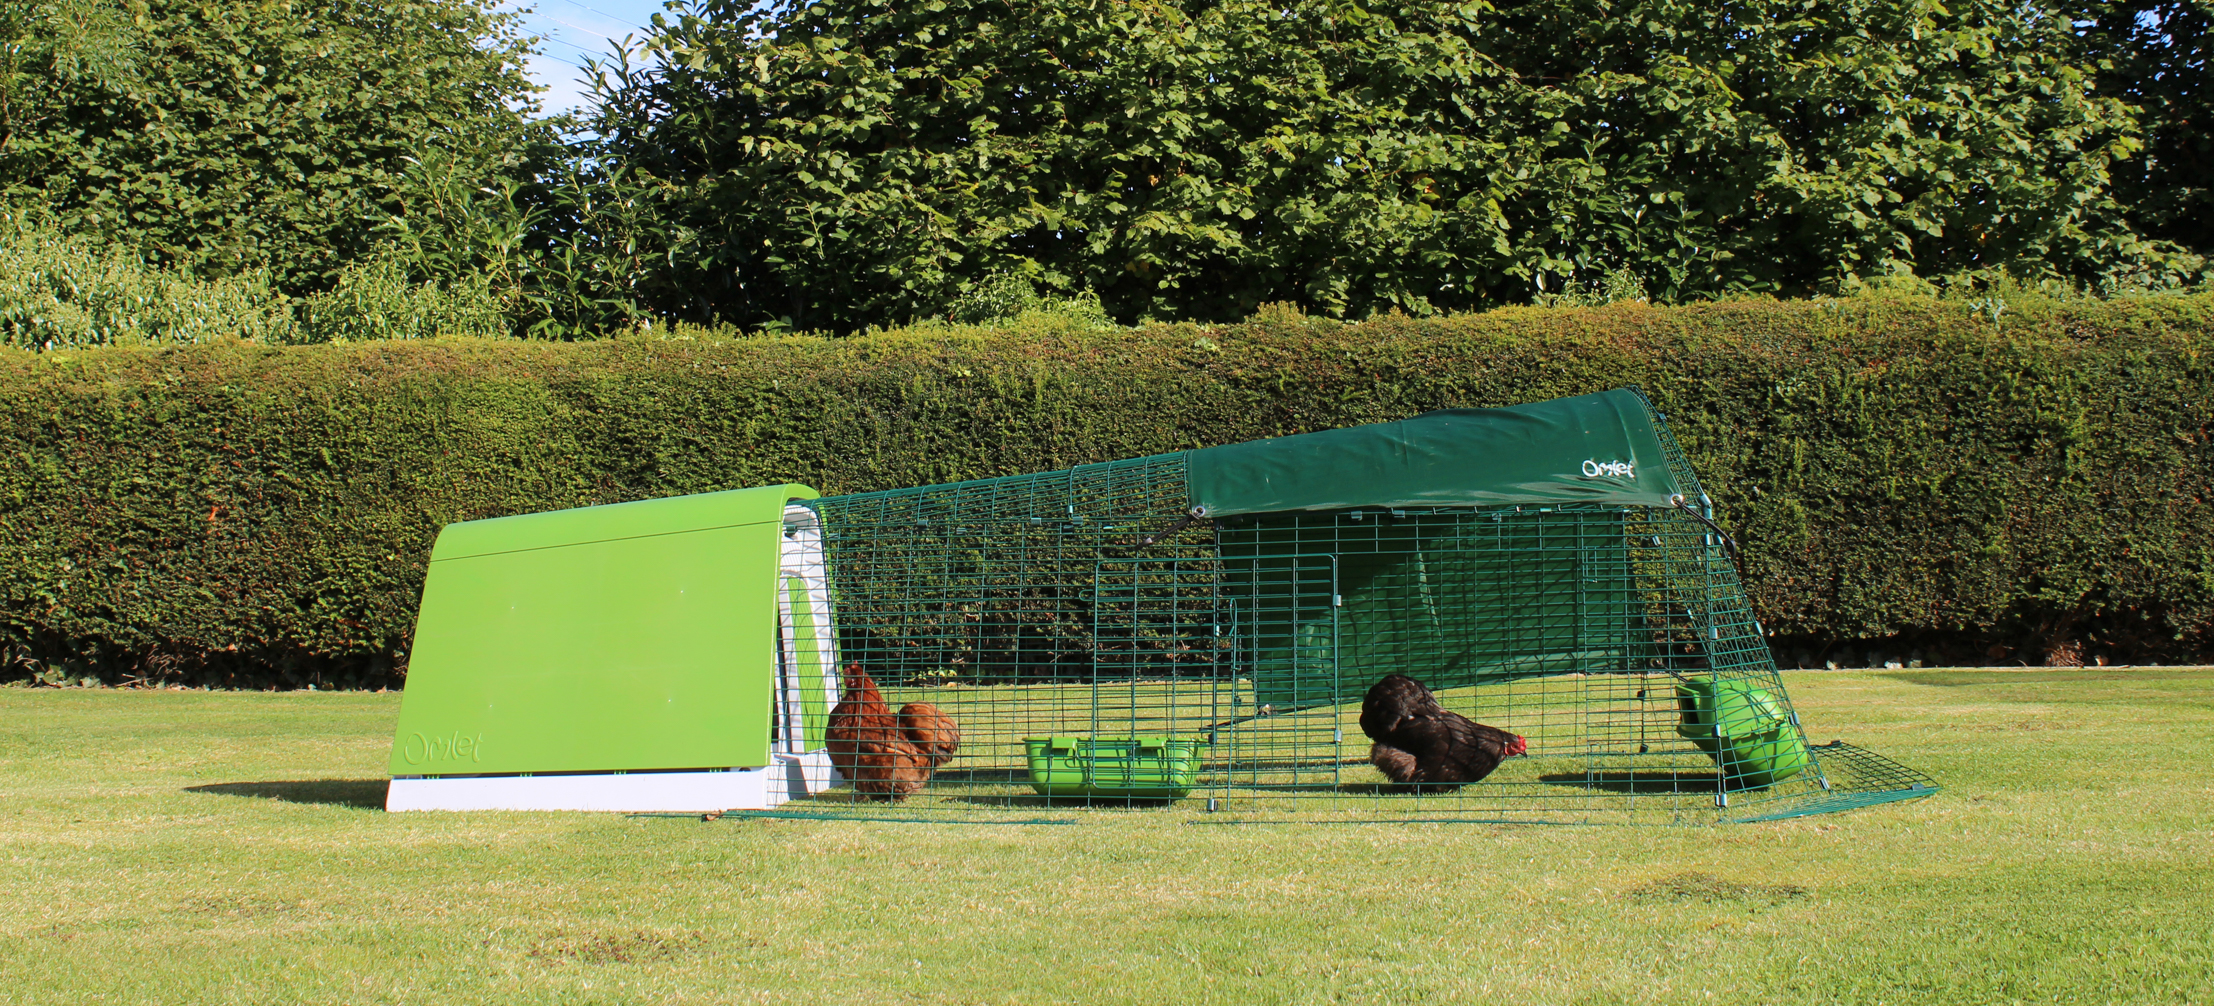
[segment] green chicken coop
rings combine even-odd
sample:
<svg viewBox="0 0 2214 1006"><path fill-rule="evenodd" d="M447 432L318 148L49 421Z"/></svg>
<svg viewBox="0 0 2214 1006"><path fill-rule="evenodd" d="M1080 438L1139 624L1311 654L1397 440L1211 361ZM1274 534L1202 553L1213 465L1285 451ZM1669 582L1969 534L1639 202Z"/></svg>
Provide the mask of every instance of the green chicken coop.
<svg viewBox="0 0 2214 1006"><path fill-rule="evenodd" d="M1103 807L1411 819L1713 822L1755 820L1837 810L1934 794L1929 778L1857 746L1810 744L1745 598L1728 540L1663 420L1637 391L1621 390L1507 408L1445 410L1383 423L1003 478L825 498L801 486L780 486L451 525L438 538L392 759L394 809L500 807L706 810L849 804L857 798L823 752L824 729L847 662L863 666L892 706L929 701L961 726L961 749L906 801L907 812ZM1454 787L1395 787L1374 768L1357 718L1368 687L1390 673L1422 681L1448 709L1526 737L1529 749L1477 783Z"/></svg>
<svg viewBox="0 0 2214 1006"><path fill-rule="evenodd" d="M821 750L826 719L836 699L837 680L828 662L828 595L808 487L783 485L451 524L434 544L389 769L388 809L712 810L767 807L829 787L834 774Z"/></svg>

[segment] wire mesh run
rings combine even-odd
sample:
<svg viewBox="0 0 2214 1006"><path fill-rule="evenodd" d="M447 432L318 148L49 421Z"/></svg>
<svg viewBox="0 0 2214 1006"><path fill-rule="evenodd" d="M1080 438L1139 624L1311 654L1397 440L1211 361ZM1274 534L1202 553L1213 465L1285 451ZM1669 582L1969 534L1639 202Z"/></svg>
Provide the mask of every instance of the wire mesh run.
<svg viewBox="0 0 2214 1006"><path fill-rule="evenodd" d="M901 812L1177 807L1234 814L1328 818L1712 823L1816 813L1936 792L1929 779L1857 748L1808 746L1721 538L1704 512L1594 504L1347 510L1203 518L1188 508L1183 455L1161 455L1052 473L816 500L838 664L863 668L890 709L927 702L960 725L960 749L902 802ZM1396 785L1374 766L1359 717L1368 688L1391 673L1422 681L1445 708L1525 738L1527 749L1472 785ZM1681 486L1697 486L1665 428L1659 432ZM838 787L788 810L867 800Z"/></svg>

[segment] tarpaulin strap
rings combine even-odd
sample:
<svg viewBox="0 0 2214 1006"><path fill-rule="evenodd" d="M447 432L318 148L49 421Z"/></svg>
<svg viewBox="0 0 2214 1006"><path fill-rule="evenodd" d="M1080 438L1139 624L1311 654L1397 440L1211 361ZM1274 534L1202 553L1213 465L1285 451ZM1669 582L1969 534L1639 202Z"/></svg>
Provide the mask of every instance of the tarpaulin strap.
<svg viewBox="0 0 2214 1006"><path fill-rule="evenodd" d="M1207 516L1207 509L1203 506L1196 506L1184 515L1159 532L1143 535L1136 539L1132 547L1137 548L1150 547L1173 537Z"/></svg>
<svg viewBox="0 0 2214 1006"><path fill-rule="evenodd" d="M1706 516L1697 508L1691 505L1682 496L1672 497L1671 502L1678 508L1689 514L1715 533L1721 540L1733 564L1739 562L1739 545L1732 536L1711 519Z"/></svg>

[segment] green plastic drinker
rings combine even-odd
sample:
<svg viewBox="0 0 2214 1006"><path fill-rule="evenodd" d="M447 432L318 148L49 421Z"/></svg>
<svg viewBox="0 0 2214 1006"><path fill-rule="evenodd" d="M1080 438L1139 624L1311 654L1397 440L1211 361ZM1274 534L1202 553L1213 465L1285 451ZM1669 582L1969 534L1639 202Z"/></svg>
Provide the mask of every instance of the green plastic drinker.
<svg viewBox="0 0 2214 1006"><path fill-rule="evenodd" d="M1729 681L1718 684L1710 677L1680 679L1675 690L1683 714L1676 731L1716 761L1730 787L1740 789L1760 789L1794 776L1807 767L1809 758L1803 736L1774 696L1749 681Z"/></svg>

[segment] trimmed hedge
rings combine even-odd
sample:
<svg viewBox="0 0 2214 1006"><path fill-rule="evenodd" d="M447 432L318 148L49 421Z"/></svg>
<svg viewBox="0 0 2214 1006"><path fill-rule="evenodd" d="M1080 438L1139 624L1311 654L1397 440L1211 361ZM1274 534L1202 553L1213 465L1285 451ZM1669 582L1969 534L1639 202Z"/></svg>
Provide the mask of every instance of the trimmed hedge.
<svg viewBox="0 0 2214 1006"><path fill-rule="evenodd" d="M2193 659L2214 645L2214 295L1992 309L1931 300L1743 301L1673 308L1518 309L1442 319L1329 323L1278 310L1235 326L1096 331L1042 321L1002 330L926 327L852 337L686 338L559 344L452 340L271 348L244 344L0 354L0 623L16 674L261 686L391 684L402 674L427 549L444 522L793 480L838 493L1014 473L1387 419L1438 407L1510 404L1625 385L1643 385L1669 417L1743 551L1755 605L1788 664L1842 640L1887 640L1939 660L2103 656L2130 661Z"/></svg>

